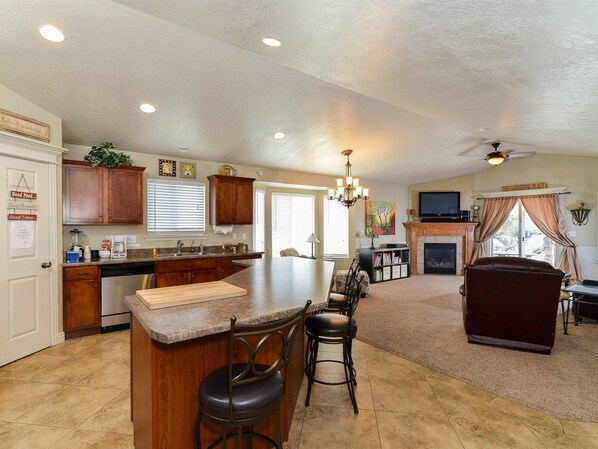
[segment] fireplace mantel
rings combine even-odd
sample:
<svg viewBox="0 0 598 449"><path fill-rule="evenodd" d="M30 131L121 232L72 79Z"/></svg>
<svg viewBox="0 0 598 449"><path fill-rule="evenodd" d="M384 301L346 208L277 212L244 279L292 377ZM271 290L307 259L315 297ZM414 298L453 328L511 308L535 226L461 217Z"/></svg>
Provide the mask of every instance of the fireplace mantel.
<svg viewBox="0 0 598 449"><path fill-rule="evenodd" d="M462 259L460 265L461 267L470 262L473 254L474 244L474 232L475 228L480 223L468 223L464 222L446 223L414 223L408 222L403 224L407 229L407 240L410 250L410 264L411 274L419 274L418 263L418 241L423 238L428 237L443 237L456 238L461 247ZM457 273L462 274L462 269Z"/></svg>

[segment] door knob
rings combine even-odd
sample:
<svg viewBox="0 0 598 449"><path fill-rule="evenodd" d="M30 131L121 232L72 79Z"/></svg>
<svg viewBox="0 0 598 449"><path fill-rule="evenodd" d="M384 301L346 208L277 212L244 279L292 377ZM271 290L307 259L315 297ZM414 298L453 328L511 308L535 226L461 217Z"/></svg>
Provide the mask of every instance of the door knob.
<svg viewBox="0 0 598 449"><path fill-rule="evenodd" d="M52 264L51 262L43 262L41 265L42 268L50 268Z"/></svg>

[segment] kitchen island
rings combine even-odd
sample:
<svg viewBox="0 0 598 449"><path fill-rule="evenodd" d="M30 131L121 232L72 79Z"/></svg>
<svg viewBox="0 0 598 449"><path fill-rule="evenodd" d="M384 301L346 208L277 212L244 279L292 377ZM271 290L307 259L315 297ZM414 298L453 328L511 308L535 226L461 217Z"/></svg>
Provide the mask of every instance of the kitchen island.
<svg viewBox="0 0 598 449"><path fill-rule="evenodd" d="M309 298L312 302L311 311L324 307L330 292L334 270L334 262L291 257L242 261L248 268L225 279L228 283L248 290L247 296L221 299L189 305L150 310L135 295L125 298L132 312L131 337L131 369L132 413L136 449L162 448L193 449L193 426L198 407L197 394L200 383L212 370L227 365L228 333L230 329L230 316L235 315L240 323L261 323L288 316L303 307ZM303 375L303 356L304 334L300 332L295 340L289 368L287 388L282 405L283 440L287 440L289 430ZM202 428L202 447L220 436L220 428ZM274 436L274 417L255 429ZM256 440L255 449L263 447Z"/></svg>

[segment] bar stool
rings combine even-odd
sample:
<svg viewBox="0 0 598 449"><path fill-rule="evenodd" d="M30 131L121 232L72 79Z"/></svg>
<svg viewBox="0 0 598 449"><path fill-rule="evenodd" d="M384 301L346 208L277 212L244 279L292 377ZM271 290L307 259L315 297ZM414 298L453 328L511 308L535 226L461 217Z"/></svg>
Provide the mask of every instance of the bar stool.
<svg viewBox="0 0 598 449"><path fill-rule="evenodd" d="M228 365L211 372L201 383L198 394L199 408L194 427L194 444L196 449L201 449L201 422L203 418L222 427L222 438L211 443L207 448L211 449L220 444L226 449L229 430L237 427L237 447L241 449L243 437L249 439L249 447L253 447L253 437L264 441L278 449L282 449L281 417L280 402L284 393L291 350L296 334L301 331L301 325L311 301L307 301L306 305L299 311L286 318L266 323L246 325L238 324L235 315L230 318L231 324ZM265 435L253 431L254 424L263 421L276 412L276 441ZM265 352L272 352L274 346L276 353L267 357L274 362L269 364L257 363ZM237 361L240 353L247 358L245 362L235 364L235 353ZM243 431L244 426L249 428Z"/></svg>
<svg viewBox="0 0 598 449"><path fill-rule="evenodd" d="M308 379L308 385L305 406L309 406L310 397L313 383L328 385L342 385L346 383L355 414L359 413L355 395L356 375L352 357L352 342L356 335L357 325L353 316L359 302L362 280L362 276L357 275L349 288L346 306L338 310L339 313L323 313L310 316L305 319L306 334L308 338L306 350L305 373ZM316 379L316 368L318 363L338 363L343 364L345 380L337 382L329 382ZM318 360L319 343L326 344L342 344L343 361L329 359Z"/></svg>
<svg viewBox="0 0 598 449"><path fill-rule="evenodd" d="M342 290L338 293L331 293L329 297L328 304L327 308L342 308L346 307L348 301L347 298L350 292L350 287L355 281L356 276L359 274L360 268L358 263L356 259L354 258L347 272L344 285Z"/></svg>

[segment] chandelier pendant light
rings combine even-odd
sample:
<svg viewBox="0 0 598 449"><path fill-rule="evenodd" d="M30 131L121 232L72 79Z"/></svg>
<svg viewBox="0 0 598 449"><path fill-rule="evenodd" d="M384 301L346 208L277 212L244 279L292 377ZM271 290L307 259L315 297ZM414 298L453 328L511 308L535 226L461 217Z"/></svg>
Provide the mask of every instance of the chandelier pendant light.
<svg viewBox="0 0 598 449"><path fill-rule="evenodd" d="M369 199L369 188L359 185L360 179L352 176L351 167L352 167L349 158L352 153L352 150L348 149L341 152L342 155L347 157L347 161L345 165L346 169L344 178L336 178L336 187L328 189L328 199L332 200L336 199L349 209L352 206L360 199L366 200Z"/></svg>

